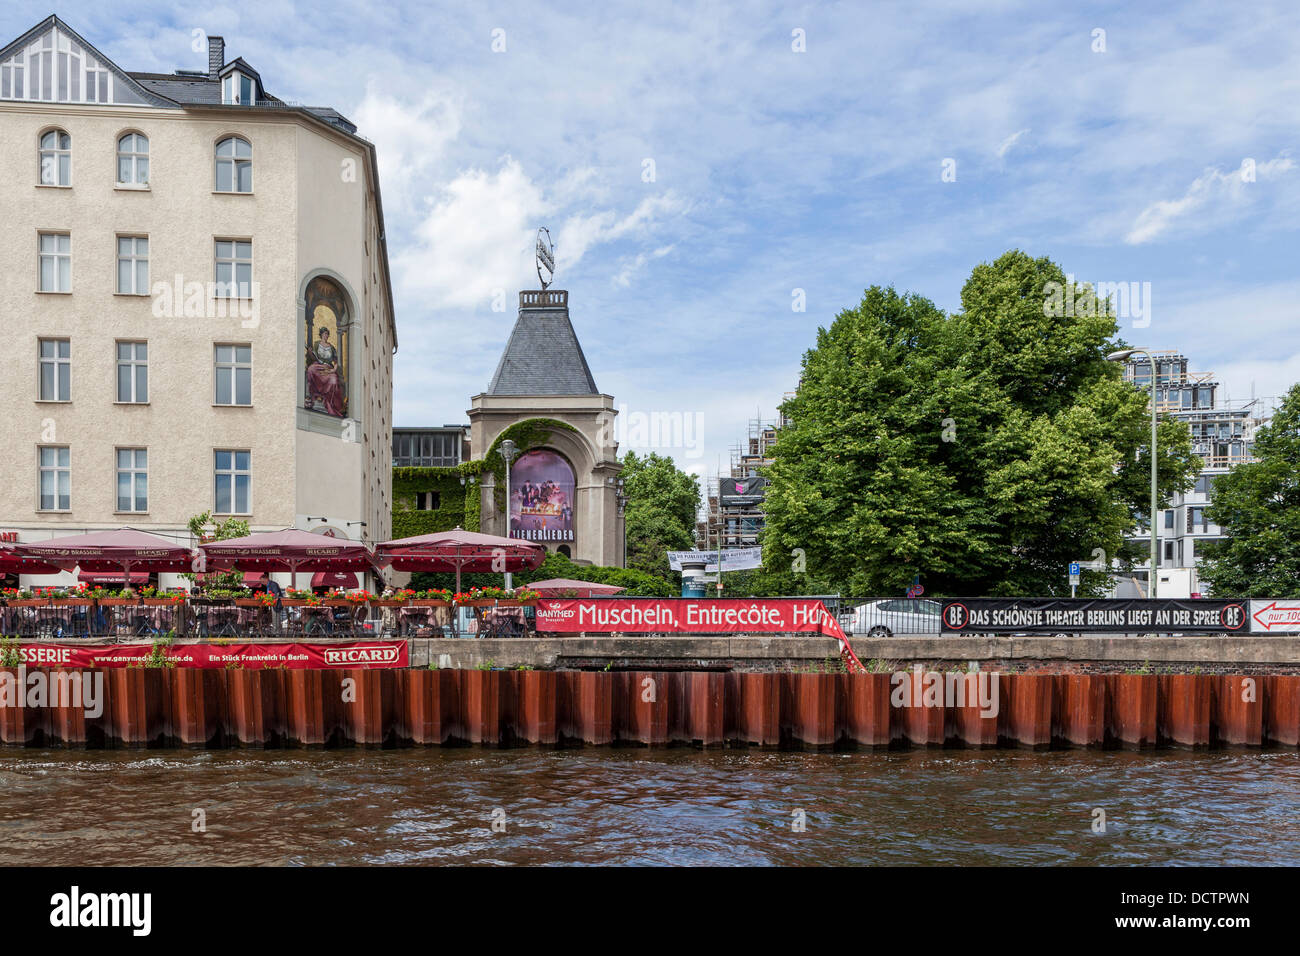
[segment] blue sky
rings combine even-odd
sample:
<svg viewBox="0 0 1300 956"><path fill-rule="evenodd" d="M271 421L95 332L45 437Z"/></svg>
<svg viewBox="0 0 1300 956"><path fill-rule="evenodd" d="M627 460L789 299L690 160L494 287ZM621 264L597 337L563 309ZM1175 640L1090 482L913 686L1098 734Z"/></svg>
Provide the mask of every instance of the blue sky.
<svg viewBox="0 0 1300 956"><path fill-rule="evenodd" d="M54 11L125 70L205 68L206 54L192 51L193 30L225 36L228 57L244 56L279 98L338 108L379 148L401 346L396 361L396 425L463 422L470 395L485 389L513 322L518 289L535 287L531 247L536 228L546 224L557 240L558 287L570 290L573 319L599 387L629 411L698 415L699 446L667 448L684 468L712 472L755 414L771 418L816 333L872 284L893 284L954 310L970 268L1013 247L1053 258L1082 281L1151 282L1150 327L1123 330L1134 344L1184 350L1198 369L1216 371L1233 399L1279 394L1300 378L1300 278L1297 273L1300 4L955 2L817 4L415 3L137 3L127 18L109 4L7 5L0 13L0 33L10 40ZM806 312L792 311L794 289L805 290ZM942 181L944 160L955 160L955 182ZM1254 161L1254 182L1241 177L1244 160ZM506 311L491 308L502 289Z"/></svg>

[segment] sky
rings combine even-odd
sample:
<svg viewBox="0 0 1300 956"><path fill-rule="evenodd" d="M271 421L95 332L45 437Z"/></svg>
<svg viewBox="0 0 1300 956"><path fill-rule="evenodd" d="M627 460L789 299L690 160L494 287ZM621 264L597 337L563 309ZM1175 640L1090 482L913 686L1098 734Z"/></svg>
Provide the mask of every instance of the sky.
<svg viewBox="0 0 1300 956"><path fill-rule="evenodd" d="M817 4L469 3L134 2L129 9L98 2L0 8L0 33L7 43L53 12L126 71L206 69L203 34L224 35L228 59L243 56L278 98L339 109L378 150L398 325L394 425L465 423L471 395L485 391L516 316L518 290L538 287L531 248L540 225L556 239L557 275L598 387L621 408L623 449L662 451L696 474L714 474L755 417L773 418L819 328L876 284L919 293L953 311L972 268L1014 248L1055 260L1080 281L1137 283L1144 309L1120 321L1129 343L1188 353L1193 370L1214 371L1232 400L1280 395L1300 377L1299 271L1300 3L1049 3L1006 0Z"/></svg>

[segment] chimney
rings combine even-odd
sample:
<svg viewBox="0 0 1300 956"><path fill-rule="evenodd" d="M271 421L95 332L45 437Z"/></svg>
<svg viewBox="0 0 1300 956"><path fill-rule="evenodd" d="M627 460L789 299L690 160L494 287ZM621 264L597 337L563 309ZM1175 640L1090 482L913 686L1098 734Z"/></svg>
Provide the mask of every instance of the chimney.
<svg viewBox="0 0 1300 956"><path fill-rule="evenodd" d="M209 56L208 75L210 80L216 80L224 63L224 39L219 36L208 36L208 52Z"/></svg>

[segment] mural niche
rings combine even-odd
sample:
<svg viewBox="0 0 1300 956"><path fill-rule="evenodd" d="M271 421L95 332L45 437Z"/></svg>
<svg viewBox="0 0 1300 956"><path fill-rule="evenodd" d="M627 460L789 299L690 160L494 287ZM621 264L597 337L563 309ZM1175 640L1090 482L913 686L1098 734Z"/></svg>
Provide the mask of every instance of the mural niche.
<svg viewBox="0 0 1300 956"><path fill-rule="evenodd" d="M346 296L334 282L324 277L318 277L309 282L306 292L304 341L305 409L343 419L348 416L348 384L349 368L348 327L350 322Z"/></svg>

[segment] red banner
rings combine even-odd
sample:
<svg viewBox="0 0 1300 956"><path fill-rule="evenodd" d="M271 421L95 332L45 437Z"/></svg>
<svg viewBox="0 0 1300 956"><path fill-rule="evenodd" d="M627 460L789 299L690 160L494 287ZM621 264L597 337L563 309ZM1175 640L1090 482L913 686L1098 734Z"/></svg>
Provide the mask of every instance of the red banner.
<svg viewBox="0 0 1300 956"><path fill-rule="evenodd" d="M702 599L613 598L587 600L575 599L539 600L536 612L537 630L541 632L576 633L654 633L677 634L723 633L817 633L835 637L843 642L845 638L840 625L819 600L789 599Z"/></svg>
<svg viewBox="0 0 1300 956"><path fill-rule="evenodd" d="M333 644L312 644L294 643L272 644L233 643L228 645L208 644L173 644L163 649L167 658L175 661L178 667L213 668L235 667L250 670L285 667L289 669L404 668L409 667L409 649L406 641L361 641ZM141 666L152 656L153 644L81 645L40 642L20 645L22 663L31 666L80 668Z"/></svg>

